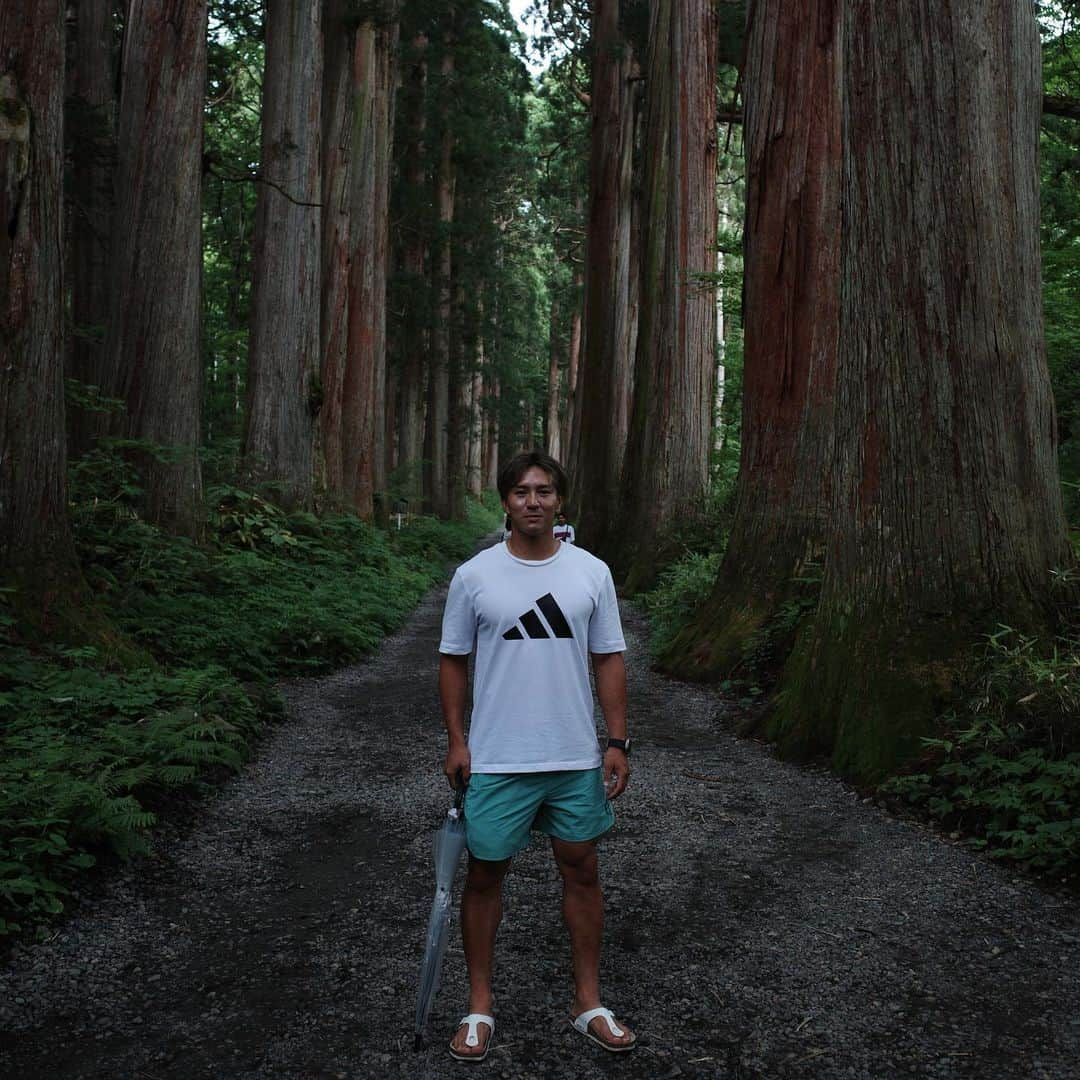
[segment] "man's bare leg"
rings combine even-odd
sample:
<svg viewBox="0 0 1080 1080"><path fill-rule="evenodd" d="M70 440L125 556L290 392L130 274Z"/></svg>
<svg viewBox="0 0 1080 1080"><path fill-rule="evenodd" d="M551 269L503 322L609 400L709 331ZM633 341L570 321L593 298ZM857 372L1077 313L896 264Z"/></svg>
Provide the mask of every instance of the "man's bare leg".
<svg viewBox="0 0 1080 1080"><path fill-rule="evenodd" d="M598 872L597 846L595 841L573 843L552 838L552 849L563 880L563 915L570 935L575 991L572 1013L574 1017L601 1005L599 982L600 955L603 926L603 901ZM589 1023L590 1031L603 1041L613 1044L633 1042L633 1033L620 1024L624 1034L615 1036L603 1018L598 1017Z"/></svg>
<svg viewBox="0 0 1080 1080"><path fill-rule="evenodd" d="M461 904L462 935L470 986L468 1012L492 1015L492 999L491 982L495 940L502 913L502 883L511 860L494 862L475 859L470 853L467 878ZM480 1024L477 1031L480 1042L476 1047L466 1046L467 1026L459 1027L451 1043L455 1052L463 1056L483 1053L491 1033L486 1024Z"/></svg>

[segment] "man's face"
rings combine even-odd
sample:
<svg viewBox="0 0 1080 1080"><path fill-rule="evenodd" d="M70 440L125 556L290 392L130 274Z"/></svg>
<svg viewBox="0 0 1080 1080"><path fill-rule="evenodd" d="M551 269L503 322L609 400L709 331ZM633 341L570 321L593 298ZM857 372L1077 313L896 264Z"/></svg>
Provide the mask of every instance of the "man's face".
<svg viewBox="0 0 1080 1080"><path fill-rule="evenodd" d="M556 514L561 506L561 500L548 472L534 465L528 469L511 489L503 504L504 509L511 520L513 531L518 534L533 537L551 532Z"/></svg>

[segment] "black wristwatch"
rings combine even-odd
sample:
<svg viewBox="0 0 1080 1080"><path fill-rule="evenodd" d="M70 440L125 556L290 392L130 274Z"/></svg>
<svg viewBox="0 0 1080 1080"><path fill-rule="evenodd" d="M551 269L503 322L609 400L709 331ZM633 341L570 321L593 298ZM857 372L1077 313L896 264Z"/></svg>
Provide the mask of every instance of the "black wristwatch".
<svg viewBox="0 0 1080 1080"><path fill-rule="evenodd" d="M628 755L631 749L631 739L628 737L624 739L613 738L609 737L607 741L607 749L613 748L621 750Z"/></svg>

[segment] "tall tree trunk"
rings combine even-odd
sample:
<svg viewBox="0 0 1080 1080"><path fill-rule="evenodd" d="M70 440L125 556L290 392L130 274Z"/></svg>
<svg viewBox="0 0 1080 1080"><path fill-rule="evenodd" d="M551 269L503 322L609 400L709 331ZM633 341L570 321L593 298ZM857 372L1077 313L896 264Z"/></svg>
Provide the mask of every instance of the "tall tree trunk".
<svg viewBox="0 0 1080 1080"><path fill-rule="evenodd" d="M389 5L383 8L386 19L363 23L356 31L354 54L355 112L349 186L354 245L350 262L348 312L348 356L342 389L342 422L341 427L344 495L360 515L369 519L373 515L379 452L382 442L378 432L383 419L386 353L386 276L388 256L389 178L391 139L391 106L395 83L394 66L398 29L395 10Z"/></svg>
<svg viewBox="0 0 1080 1080"><path fill-rule="evenodd" d="M466 512L465 495L467 484L467 438L469 409L468 402L471 391L471 373L466 370L464 320L465 290L460 279L455 285L453 310L456 314L451 335L451 355L448 373L449 408L447 430L447 456L446 463L449 492L449 518L455 521L464 521Z"/></svg>
<svg viewBox="0 0 1080 1080"><path fill-rule="evenodd" d="M408 139L404 154L403 180L406 187L406 203L412 210L401 223L401 266L406 299L401 328L401 399L399 439L399 467L405 471L407 488L412 498L418 499L422 490L422 461L424 445L426 362L428 350L428 279L426 273L427 233L422 224L419 208L424 202L427 185L425 160L427 61L427 37L420 33L413 39L408 74L407 120L404 126Z"/></svg>
<svg viewBox="0 0 1080 1080"><path fill-rule="evenodd" d="M642 210L641 306L635 370L633 423L623 476L623 528L617 563L631 591L651 585L657 566L657 546L671 526L699 516L707 490L713 369L715 354L715 318L711 297L691 276L711 270L716 235L715 14L711 0L659 0L651 20L644 146L648 146Z"/></svg>
<svg viewBox="0 0 1080 1080"><path fill-rule="evenodd" d="M583 545L601 554L608 552L610 533L619 515L618 496L626 438L625 391L628 375L629 253L634 121L631 46L619 30L619 0L596 0L592 8L591 39L592 66L589 192L584 307L585 330L577 400L578 431L573 456L573 476L578 506L578 534Z"/></svg>
<svg viewBox="0 0 1080 1080"><path fill-rule="evenodd" d="M320 372L318 428L324 484L333 502L339 505L344 501L341 422L342 392L348 352L349 269L352 246L352 213L350 175L354 123L353 58L355 27L349 16L351 0L324 0L323 15L324 41L324 72L322 102L322 162Z"/></svg>
<svg viewBox="0 0 1080 1080"><path fill-rule="evenodd" d="M128 7L122 66L114 238L111 261L111 302L106 354L111 369L119 373L128 409L128 435L170 450L140 454L147 515L153 520L181 534L197 534L203 494L199 461L202 359L201 320L201 163L206 68L207 0L131 0Z"/></svg>
<svg viewBox="0 0 1080 1080"><path fill-rule="evenodd" d="M840 280L840 165L841 161L840 36L841 7L837 0L815 0L809 9L797 9L781 0L763 0L749 8L744 135L747 183L744 240L744 299L745 351L740 464L735 513L726 553L715 587L701 614L660 658L665 669L686 677L724 678L743 661L747 643L800 586L808 564L820 559L826 518L832 443Z"/></svg>
<svg viewBox="0 0 1080 1080"><path fill-rule="evenodd" d="M488 418L484 473L484 486L490 490L496 490L500 465L499 456L500 430L500 400L501 390L498 376L492 375L488 398L486 414Z"/></svg>
<svg viewBox="0 0 1080 1080"><path fill-rule="evenodd" d="M716 315L717 357L715 369L713 407L713 453L718 456L723 448L725 435L723 423L723 409L725 394L725 367L727 336L727 322L724 309L726 292L723 280L726 260L723 250L718 247L716 259L717 282L716 297ZM720 197L718 208L720 215L726 215L727 203L726 197Z"/></svg>
<svg viewBox="0 0 1080 1080"><path fill-rule="evenodd" d="M384 398L385 408L384 421L382 425L382 482L379 491L389 491L390 475L395 472L398 462L398 441L397 437L400 395L400 380L397 370L387 364Z"/></svg>
<svg viewBox="0 0 1080 1080"><path fill-rule="evenodd" d="M104 365L105 331L109 307L109 242L112 230L113 181L116 147L116 93L112 0L80 0L77 7L72 57L73 81L68 103L79 130L67 133L71 156L71 187L69 200L70 280L72 339L69 344L69 375L84 385L102 387L116 382L106 374ZM95 437L109 430L108 416L100 411L68 405L69 452L78 457L92 447Z"/></svg>
<svg viewBox="0 0 1080 1080"><path fill-rule="evenodd" d="M1009 0L961 0L949 5L899 5L850 0L844 5L844 93L842 275L831 530L820 603L788 661L771 730L789 754L825 751L843 774L873 782L914 752L968 660L976 636L1002 622L1035 633L1054 626L1054 603L1076 598L1053 590L1053 569L1072 566L1057 475L1054 410L1045 361L1040 296L1038 145L1041 86L1039 34L1032 7Z"/></svg>
<svg viewBox="0 0 1080 1080"><path fill-rule="evenodd" d="M482 451L484 432L482 419L483 391L484 384L482 367L483 359L483 338L478 341L477 355L478 365L472 377L470 412L471 419L467 474L468 478L467 487L469 494L478 499L483 492L482 459Z"/></svg>
<svg viewBox="0 0 1080 1080"><path fill-rule="evenodd" d="M551 304L549 336L549 357L547 374L546 403L544 422L544 439L546 452L558 460L561 451L559 414L560 392L560 376L559 359L561 347L558 300L553 296Z"/></svg>
<svg viewBox="0 0 1080 1080"><path fill-rule="evenodd" d="M277 483L287 504L308 506L312 495L314 423L312 397L320 347L320 304L321 96L323 69L321 6L300 0L268 0L265 28L266 44L262 112L261 184L258 191L252 315L244 453L248 473L253 479Z"/></svg>
<svg viewBox="0 0 1080 1080"><path fill-rule="evenodd" d="M454 149L455 139L450 119L449 98L455 63L452 38L448 34L441 63L440 152L435 184L435 200L439 230L432 274L437 302L431 343L426 443L428 464L426 492L427 500L436 514L447 519L452 516L450 485L447 456L450 415L450 364L452 297L452 254L451 231L454 215L455 183Z"/></svg>
<svg viewBox="0 0 1080 1080"><path fill-rule="evenodd" d="M64 4L57 0L43 0L24 10L9 4L0 7L0 430L0 577L17 582L36 622L78 575L66 510L63 375L63 269L62 265L64 26Z"/></svg>
<svg viewBox="0 0 1080 1080"><path fill-rule="evenodd" d="M581 271L575 271L574 282L575 305L571 317L569 340L567 352L565 406L560 441L562 452L568 456L568 460L572 460L572 440L577 429L578 397L578 379L582 334L582 321L580 299L582 276Z"/></svg>
<svg viewBox="0 0 1080 1080"><path fill-rule="evenodd" d="M484 485L482 468L485 431L483 402L485 379L484 305L482 295L477 302L477 332L470 401L469 447L467 465L467 490L475 498L481 497Z"/></svg>

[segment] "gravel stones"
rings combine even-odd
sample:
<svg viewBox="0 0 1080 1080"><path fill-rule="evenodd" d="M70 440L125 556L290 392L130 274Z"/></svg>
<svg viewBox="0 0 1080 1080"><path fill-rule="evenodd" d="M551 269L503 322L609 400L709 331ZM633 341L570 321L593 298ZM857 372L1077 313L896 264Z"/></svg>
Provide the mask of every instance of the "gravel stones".
<svg viewBox="0 0 1080 1080"><path fill-rule="evenodd" d="M568 945L559 912L559 884L549 851L537 838L508 875L495 983L499 1031L484 1070L497 1077L830 1077L874 1080L884 1077L1073 1077L1080 1052L1080 918L1072 900L1047 894L917 825L894 819L826 773L777 762L767 747L733 736L726 704L713 690L666 680L649 671L641 620L627 611L634 753L631 786L617 805L618 824L600 848L607 899L604 1002L638 1032L642 1045L632 1055L607 1056L569 1028ZM0 973L0 1077L440 1078L463 1075L444 1047L466 1003L464 962L455 926L427 1050L411 1051L416 979L432 891L429 843L450 799L440 768L444 743L434 682L442 592L436 590L371 660L328 677L288 683L289 720L267 738L254 762L185 824L159 833L153 856L106 879L47 943L16 949Z"/></svg>

